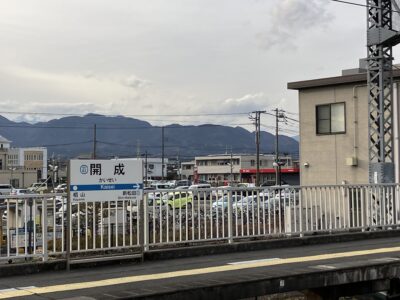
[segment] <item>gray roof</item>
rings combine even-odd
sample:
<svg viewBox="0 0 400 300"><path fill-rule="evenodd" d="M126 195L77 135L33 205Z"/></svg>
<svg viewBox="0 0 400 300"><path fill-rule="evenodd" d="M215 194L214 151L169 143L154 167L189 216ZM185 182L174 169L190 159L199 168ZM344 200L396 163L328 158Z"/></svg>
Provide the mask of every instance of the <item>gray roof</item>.
<svg viewBox="0 0 400 300"><path fill-rule="evenodd" d="M360 73L358 74L347 75L341 76L331 77L316 79L302 81L292 82L287 83L287 89L298 90L321 87L334 86L346 84L367 84L367 73ZM400 79L400 70L393 70L393 75L394 79Z"/></svg>
<svg viewBox="0 0 400 300"><path fill-rule="evenodd" d="M10 143L12 142L8 140L4 137L0 135L0 143Z"/></svg>

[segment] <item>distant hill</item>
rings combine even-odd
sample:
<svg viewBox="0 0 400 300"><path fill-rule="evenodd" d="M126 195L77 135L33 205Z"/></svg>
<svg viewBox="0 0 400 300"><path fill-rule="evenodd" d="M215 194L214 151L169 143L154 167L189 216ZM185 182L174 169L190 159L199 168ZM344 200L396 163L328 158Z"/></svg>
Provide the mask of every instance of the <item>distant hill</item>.
<svg viewBox="0 0 400 300"><path fill-rule="evenodd" d="M47 147L49 156L53 154L66 158L70 158L91 153L93 149L94 124L96 124L96 142L97 156L105 158L117 156L122 157L136 157L138 152L143 153L147 151L150 156L161 156L162 147L162 129L158 126L153 126L147 122L136 119L121 116L113 117L90 114L82 117L68 117L32 124L21 122L14 122L0 116L0 134L13 142L11 147L19 147L42 146ZM185 126L173 124L164 127L164 152L167 157L178 157L182 160L201 155L230 153L232 148L232 153L255 153L255 134L240 127L234 127L206 124L198 126ZM279 135L279 147L280 153L298 154L298 142L292 138L284 135ZM274 135L267 132L261 132L260 153L274 153Z"/></svg>

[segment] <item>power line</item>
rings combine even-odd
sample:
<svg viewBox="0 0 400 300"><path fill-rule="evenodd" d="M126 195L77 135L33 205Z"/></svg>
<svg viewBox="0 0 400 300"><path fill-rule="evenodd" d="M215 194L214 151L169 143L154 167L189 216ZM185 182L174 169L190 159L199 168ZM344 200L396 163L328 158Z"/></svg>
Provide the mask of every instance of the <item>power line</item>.
<svg viewBox="0 0 400 300"><path fill-rule="evenodd" d="M336 2L350 5L357 6L367 8L372 8L381 9L380 7L376 6L369 5L358 3L353 2L349 1L341 0L331 0L329 1ZM390 11L392 12L399 13L400 15L400 11L391 9Z"/></svg>
<svg viewBox="0 0 400 300"><path fill-rule="evenodd" d="M69 143L55 144L46 144L38 146L29 146L32 147L51 147L68 146L74 145L85 144L91 143L94 141L86 141L82 142L73 142Z"/></svg>
<svg viewBox="0 0 400 300"><path fill-rule="evenodd" d="M248 115L248 112L239 112L237 113L209 113L187 114L135 114L129 115L131 114L124 115L124 117L157 117L161 116L166 117L192 117L217 116L221 116L244 115ZM76 116L81 117L85 116L94 117L120 117L123 115L117 115L95 114L83 114L61 113L39 112L28 112L6 111L0 111L0 114L15 114L19 115L23 114L32 115L55 116Z"/></svg>
<svg viewBox="0 0 400 300"><path fill-rule="evenodd" d="M145 129L149 130L150 129L158 129L164 127L171 129L186 129L189 127L215 127L219 126L224 127L236 126L253 125L250 123L244 123L240 124L224 124L226 125L218 124L213 124L191 125L187 125L177 126L171 125L163 126L153 125L145 127L144 126L120 127L107 127L97 126L97 130L101 129L102 130L128 130ZM86 123L89 126L57 126L53 125L49 126L31 124L27 125L23 124L12 124L14 125L1 124L0 127L9 128L15 128L38 129L78 129L93 130L93 124Z"/></svg>
<svg viewBox="0 0 400 300"><path fill-rule="evenodd" d="M346 4L357 6L364 7L368 7L367 5L359 3L349 2L351 1L337 0L331 0L332 2L336 2Z"/></svg>

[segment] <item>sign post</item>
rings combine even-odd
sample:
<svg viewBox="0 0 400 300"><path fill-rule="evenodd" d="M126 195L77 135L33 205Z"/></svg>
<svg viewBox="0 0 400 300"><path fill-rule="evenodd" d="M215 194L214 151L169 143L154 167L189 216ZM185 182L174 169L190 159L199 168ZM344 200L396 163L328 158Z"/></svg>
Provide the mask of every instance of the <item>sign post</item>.
<svg viewBox="0 0 400 300"><path fill-rule="evenodd" d="M140 206L143 196L143 163L141 160L125 159L100 160L70 160L69 168L68 195L68 202L67 207L68 211L67 222L69 236L72 232L72 205L79 203L92 202L125 201L136 201ZM68 248L67 249L67 267L69 267L70 257L70 252L72 249L72 239L70 235L67 239ZM93 231L94 245L96 233ZM76 212L79 218L80 213ZM94 209L93 214L95 215Z"/></svg>

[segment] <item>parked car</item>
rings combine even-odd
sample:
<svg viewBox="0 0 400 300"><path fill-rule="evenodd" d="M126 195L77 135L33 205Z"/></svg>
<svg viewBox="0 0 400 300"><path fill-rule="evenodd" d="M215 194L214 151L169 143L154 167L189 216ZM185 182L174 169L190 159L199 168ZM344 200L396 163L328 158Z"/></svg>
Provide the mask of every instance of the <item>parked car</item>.
<svg viewBox="0 0 400 300"><path fill-rule="evenodd" d="M152 182L151 187L153 190L168 189L173 189L173 187L168 183L153 183Z"/></svg>
<svg viewBox="0 0 400 300"><path fill-rule="evenodd" d="M189 189L189 186L179 186L175 187L175 190L185 190Z"/></svg>
<svg viewBox="0 0 400 300"><path fill-rule="evenodd" d="M227 189L231 187L229 186L219 186L217 187L216 188L216 189L212 191L212 196L215 200L215 198L219 198L228 193L228 190Z"/></svg>
<svg viewBox="0 0 400 300"><path fill-rule="evenodd" d="M9 195L14 188L13 188L11 184L0 184L0 195Z"/></svg>
<svg viewBox="0 0 400 300"><path fill-rule="evenodd" d="M228 208L228 196L226 195L213 202L212 207L216 209L224 209L224 210ZM231 201L232 205L236 203L237 202L242 200L242 196L240 195L232 195L231 197Z"/></svg>
<svg viewBox="0 0 400 300"><path fill-rule="evenodd" d="M177 187L184 186L190 186L192 184L191 180L177 180L175 183L176 188Z"/></svg>
<svg viewBox="0 0 400 300"><path fill-rule="evenodd" d="M190 186L188 190L192 192L193 194L193 198L194 200L201 199L210 199L211 195L211 185L207 183L208 184L204 184L204 183L202 184L195 184Z"/></svg>
<svg viewBox="0 0 400 300"><path fill-rule="evenodd" d="M58 185L58 186L54 188L53 192L56 193L65 193L67 190L67 184L65 183L61 184Z"/></svg>
<svg viewBox="0 0 400 300"><path fill-rule="evenodd" d="M233 211L241 211L239 210L247 211L247 208L250 212L254 209L268 209L268 203L269 199L268 194L266 194L260 193L257 197L257 195L251 195L244 197L233 204ZM258 197L259 195L259 203L258 201Z"/></svg>
<svg viewBox="0 0 400 300"><path fill-rule="evenodd" d="M182 209L187 207L189 210L192 206L192 200L193 202L192 194L188 192L172 192L165 195L161 199L157 201L157 204L160 205L162 200L162 204L168 205L170 209L177 208L181 208Z"/></svg>
<svg viewBox="0 0 400 300"><path fill-rule="evenodd" d="M11 193L9 194L12 195L17 195L32 194L32 192L30 190L26 189L12 189Z"/></svg>
<svg viewBox="0 0 400 300"><path fill-rule="evenodd" d="M42 192L47 191L48 187L47 186L47 182L44 182L40 183L34 183L27 189L31 191L32 192Z"/></svg>

